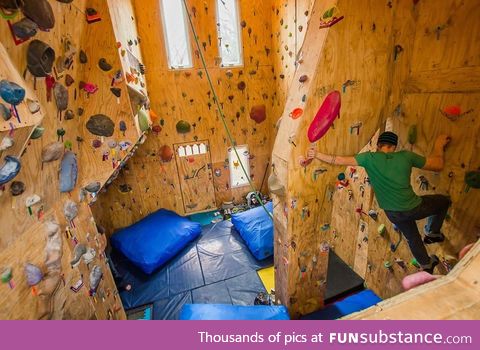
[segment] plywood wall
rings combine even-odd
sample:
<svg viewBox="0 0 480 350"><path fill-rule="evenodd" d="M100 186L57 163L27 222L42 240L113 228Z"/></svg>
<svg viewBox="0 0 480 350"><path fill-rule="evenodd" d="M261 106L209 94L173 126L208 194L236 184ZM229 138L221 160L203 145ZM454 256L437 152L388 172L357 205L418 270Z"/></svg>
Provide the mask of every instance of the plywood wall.
<svg viewBox="0 0 480 350"><path fill-rule="evenodd" d="M159 1L152 0L135 2L135 18L138 24L138 35L141 41L152 110L160 117L156 124L158 132L152 132L146 142L138 148L137 156L131 160L119 177L100 198L94 208L96 216L102 224L112 230L129 225L159 208L166 208L184 215L184 205L175 161L162 162L159 156L161 147L166 145L173 149L173 144L207 139L210 145L211 167L216 174L213 180L217 207L226 201L242 202L246 194L251 190L249 186L236 189L231 189L227 162L230 143L216 109L212 93L201 65L192 34L191 40L194 63L194 69L169 70L165 48ZM214 0L200 1L191 0L188 4L212 80L226 117L226 123L237 145L248 145L250 154L250 170L255 187L259 188L268 165L273 141L274 123L278 117L275 79L277 75L273 63L272 32L271 21L273 8L271 1L254 2L240 1L240 17L244 24L242 31L244 66L237 68L223 68L218 65L218 50L215 13L216 4ZM256 105L266 105L267 119L259 125L249 117L250 109ZM176 123L181 120L188 121L192 126L191 132L182 136L176 132ZM122 185L130 187L132 191L122 192ZM240 91L238 85L243 82L247 87ZM126 38L133 39L131 32Z"/></svg>
<svg viewBox="0 0 480 350"><path fill-rule="evenodd" d="M333 167L315 161L305 169L299 165L299 157L305 156L311 146L326 154L353 155L363 149L374 148L376 131L391 129L399 134L402 148L413 149L408 143L408 130L415 124L419 131L414 151L427 156L432 151L434 138L443 132L452 135L452 143L446 152L446 168L437 174L418 170L412 176L412 185L418 194L447 193L452 197L453 204L444 228L447 239L442 245L434 245L428 248L431 253L437 253L441 259L456 254L462 246L477 239L475 232L480 220L478 213L478 190L466 190L463 179L466 171L478 169L478 134L480 123L473 111L452 122L440 112L447 106L460 106L463 112L479 109L478 86L471 78L478 75L478 24L474 23L479 9L474 1L450 1L440 6L432 1L411 2L397 1L384 2L364 1L360 7L356 1L337 1L337 13L346 17L330 28L323 46L319 45L317 40L309 41L308 29L304 46L307 50L316 45L320 57L317 70L307 69L308 61L298 67L297 77L303 68L315 74L307 91L305 105L299 99L301 86L294 78L287 93L287 101L282 120L273 152L273 162L279 164L278 174L288 189L288 196L278 199L280 204L275 208L275 216L285 218L275 227L283 241L297 238L297 246L314 246L319 241L326 240L339 256L366 279L366 285L385 299L401 292L400 281L407 274L418 270L409 263L412 258L404 239L395 252L391 252L391 244L398 244L399 237L378 206L361 168L350 178L351 168ZM342 99L341 117L335 121L334 126L316 145L310 145L306 136L307 128L327 93L333 90L340 90ZM287 285L296 278L296 272L278 265L277 292L287 296L293 292ZM313 201L319 205L309 206L310 214L316 217L316 226L301 221L302 205L292 204ZM335 186L337 175L343 171L350 180L349 188L337 190ZM304 106L304 116L295 122L287 118L294 105ZM420 191L417 179L421 173L430 180L429 191ZM356 211L360 207L366 212L370 209L378 210L380 214L377 221ZM376 232L381 223L386 225L387 233L383 238ZM288 137L293 131L296 136L296 147L288 143ZM392 270L384 268L385 261L394 263ZM316 233L310 236L302 233L309 229ZM314 171L327 170L317 177ZM277 250L283 255L293 252ZM334 5L324 2L325 9ZM279 262L284 258L280 256L275 259ZM358 133L355 127L361 123Z"/></svg>
<svg viewBox="0 0 480 350"><path fill-rule="evenodd" d="M64 84L67 72L76 81L69 88L69 107L76 116L71 120L59 119L55 102L48 102L44 79L37 79L36 92L33 77L27 72L23 85L35 92L42 107L44 134L42 138L28 141L21 159L22 169L16 180L25 182L26 192L12 199L8 183L0 200L2 229L0 236L1 268L12 267L15 288L10 289L6 283L1 285L3 298L0 314L0 318L33 319L40 317L33 306L38 304L38 298L30 292L23 275L23 265L28 262L35 263L45 272L50 273L45 260L45 221L53 219L61 225L62 242L61 270L55 272L62 281L57 291L52 295L53 307L47 318L62 319L105 319L109 318L124 319L125 315L109 269L102 252L104 248L103 239L98 233L89 205L96 196L89 195L81 202L80 189L90 183L98 181L102 185L110 178L137 141L139 137L124 81L116 86L122 89L122 97L117 100L110 91L113 73L122 67L107 3L103 1L87 0L65 4L55 1L50 1L56 20L55 28L49 32L39 32L35 38L44 41L55 50L57 57L65 54L64 45L68 40L76 51L72 66L62 74L54 76L58 83ZM76 187L71 193L60 194L58 174L60 161L42 164L41 151L48 144L57 140L62 142L77 155L79 172ZM103 139L100 148L93 148L92 143L96 138L87 131L85 125L91 115L101 113L110 116L116 125L114 134L111 138ZM26 67L26 55L28 42L18 46L14 45L6 20L1 20L0 25L1 41L17 71L22 75ZM96 250L96 259L88 266L82 263L78 268L71 269L70 262L76 242L86 244ZM103 269L103 278L95 298L88 295L90 270L96 264ZM73 223L66 221L62 208L67 200L74 200L80 209ZM107 146L109 141L127 141L132 145L124 152L115 152ZM96 8L101 18L100 22L87 24L85 13L87 7ZM98 91L89 95L80 88L81 81L98 85ZM29 211L25 205L25 200L34 193L42 199ZM113 67L112 72L103 72L98 66L99 58L105 58ZM78 294L69 289L82 277L84 285ZM84 50L88 57L88 63L84 65L79 62L79 50ZM118 128L119 120L125 120L127 127L125 135ZM14 139L25 134L24 130L14 131ZM62 128L66 131L63 139L57 135L57 130ZM108 161L104 160L103 152L108 152ZM116 161L112 162L112 155L116 154ZM83 115L78 112L79 108L83 108Z"/></svg>

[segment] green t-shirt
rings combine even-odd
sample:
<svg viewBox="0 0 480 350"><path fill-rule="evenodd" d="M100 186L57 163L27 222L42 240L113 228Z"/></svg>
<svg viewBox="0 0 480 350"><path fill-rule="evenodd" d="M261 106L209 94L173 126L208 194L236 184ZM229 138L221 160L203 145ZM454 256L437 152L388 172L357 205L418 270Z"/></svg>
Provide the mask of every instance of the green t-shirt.
<svg viewBox="0 0 480 350"><path fill-rule="evenodd" d="M421 202L421 198L415 194L411 185L411 173L412 167L423 168L426 162L426 158L410 151L401 151L392 153L374 152L368 152L357 154L355 158L359 166L363 166L366 170L378 201L380 207L385 210L392 211L406 211L416 208Z"/></svg>

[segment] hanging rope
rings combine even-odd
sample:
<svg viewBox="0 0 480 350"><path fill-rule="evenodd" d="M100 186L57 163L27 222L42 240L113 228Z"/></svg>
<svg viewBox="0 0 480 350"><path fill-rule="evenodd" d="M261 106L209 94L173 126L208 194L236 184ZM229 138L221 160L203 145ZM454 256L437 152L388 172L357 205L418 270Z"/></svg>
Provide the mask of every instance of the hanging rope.
<svg viewBox="0 0 480 350"><path fill-rule="evenodd" d="M224 113L219 101L218 97L210 76L199 40L193 22L192 18L187 5L186 0L182 0L188 17L190 27L194 36L195 41L202 63L210 88L213 94L215 103L217 107L217 111L221 118L222 123L226 132L231 145L235 153L243 171L256 198L270 218L273 220L273 216L268 210L262 200L258 194L256 189L251 179L246 170L237 150L235 140L234 140L226 122Z"/></svg>

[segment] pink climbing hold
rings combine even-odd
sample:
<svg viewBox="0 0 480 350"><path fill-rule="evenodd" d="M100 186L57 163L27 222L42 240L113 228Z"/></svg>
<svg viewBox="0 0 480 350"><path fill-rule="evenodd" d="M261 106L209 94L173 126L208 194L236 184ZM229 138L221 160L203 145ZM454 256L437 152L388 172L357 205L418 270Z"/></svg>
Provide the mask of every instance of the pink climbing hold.
<svg viewBox="0 0 480 350"><path fill-rule="evenodd" d="M250 114L250 118L259 124L266 120L266 106L264 105L256 105L251 108Z"/></svg>
<svg viewBox="0 0 480 350"><path fill-rule="evenodd" d="M322 104L312 122L308 130L308 138L311 143L318 141L322 137L323 137L333 123L337 116L339 116L341 105L341 96L340 92L335 90L329 93L325 98Z"/></svg>
<svg viewBox="0 0 480 350"><path fill-rule="evenodd" d="M403 278L402 283L402 287L403 287L405 291L407 291L411 289L427 283L433 281L437 279L442 276L436 275L432 275L427 272L423 271L421 271L407 276Z"/></svg>

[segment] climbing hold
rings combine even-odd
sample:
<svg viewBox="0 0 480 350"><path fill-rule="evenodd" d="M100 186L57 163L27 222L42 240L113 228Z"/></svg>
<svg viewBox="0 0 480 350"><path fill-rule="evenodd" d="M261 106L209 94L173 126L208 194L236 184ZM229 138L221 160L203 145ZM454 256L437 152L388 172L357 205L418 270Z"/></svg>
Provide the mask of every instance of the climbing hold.
<svg viewBox="0 0 480 350"><path fill-rule="evenodd" d="M114 96L115 96L120 99L121 95L122 90L120 88L112 87L110 90Z"/></svg>
<svg viewBox="0 0 480 350"><path fill-rule="evenodd" d="M40 203L41 199L38 195L34 194L34 195L27 197L25 203L26 207L31 207L36 204Z"/></svg>
<svg viewBox="0 0 480 350"><path fill-rule="evenodd" d="M43 274L40 268L35 265L28 263L27 263L24 270L26 275L28 285L32 287L36 285L42 280L43 276Z"/></svg>
<svg viewBox="0 0 480 350"><path fill-rule="evenodd" d="M158 134L162 131L162 127L159 125L156 125L152 126L152 130L158 137Z"/></svg>
<svg viewBox="0 0 480 350"><path fill-rule="evenodd" d="M2 151L6 150L10 148L14 145L14 141L13 138L9 137L10 136L5 136L2 140L0 144L0 151Z"/></svg>
<svg viewBox="0 0 480 350"><path fill-rule="evenodd" d="M385 261L384 263L384 267L391 270L393 266L393 264L389 261Z"/></svg>
<svg viewBox="0 0 480 350"><path fill-rule="evenodd" d="M480 168L474 171L470 171L465 174L465 182L469 188L473 188L478 189L480 188Z"/></svg>
<svg viewBox="0 0 480 350"><path fill-rule="evenodd" d="M191 131L191 125L187 121L181 120L176 125L176 129L179 134L185 134Z"/></svg>
<svg viewBox="0 0 480 350"><path fill-rule="evenodd" d="M256 105L252 107L250 113L250 118L256 122L258 124L259 124L266 120L266 106L264 105Z"/></svg>
<svg viewBox="0 0 480 350"><path fill-rule="evenodd" d="M308 76L307 75L303 75L299 78L299 82L302 83L306 82L308 80Z"/></svg>
<svg viewBox="0 0 480 350"><path fill-rule="evenodd" d="M91 24L96 22L101 21L101 18L97 11L93 8L87 8L86 11L86 17L87 23ZM130 39L129 43L129 45L131 41Z"/></svg>
<svg viewBox="0 0 480 350"><path fill-rule="evenodd" d="M247 24L245 20L242 20L240 23L241 27L244 28L248 25Z"/></svg>
<svg viewBox="0 0 480 350"><path fill-rule="evenodd" d="M411 125L408 132L408 141L412 146L416 143L417 137L417 125Z"/></svg>
<svg viewBox="0 0 480 350"><path fill-rule="evenodd" d="M246 83L243 81L242 81L238 83L237 88L241 91L245 90L246 86Z"/></svg>
<svg viewBox="0 0 480 350"><path fill-rule="evenodd" d="M24 100L25 96L25 89L24 89L16 83L5 80L0 80L0 97L2 97L4 101L10 104L15 106L19 104Z"/></svg>
<svg viewBox="0 0 480 350"><path fill-rule="evenodd" d="M88 57L85 51L84 50L80 50L79 57L80 63L82 64L86 64L88 61Z"/></svg>
<svg viewBox="0 0 480 350"><path fill-rule="evenodd" d="M379 235L383 236L386 232L386 226L383 224L382 224L378 226L377 231Z"/></svg>
<svg viewBox="0 0 480 350"><path fill-rule="evenodd" d="M21 164L19 159L13 156L9 155L5 157L4 164L1 166L0 171L0 185L3 185L11 180L16 177L19 172L21 168Z"/></svg>
<svg viewBox="0 0 480 350"><path fill-rule="evenodd" d="M300 118L303 114L303 109L301 108L296 108L291 112L289 113L291 114L289 114L291 118L295 120L296 119Z"/></svg>
<svg viewBox="0 0 480 350"><path fill-rule="evenodd" d="M77 161L76 155L72 151L68 151L64 153L64 155L60 167L60 171L59 178L60 176L59 187L61 193L70 192L73 190L76 184L78 174Z"/></svg>
<svg viewBox="0 0 480 350"><path fill-rule="evenodd" d="M8 283L11 289L15 288L14 287L14 285L12 281L13 277L13 273L12 268L8 267L1 272L0 279L2 283Z"/></svg>
<svg viewBox="0 0 480 350"><path fill-rule="evenodd" d="M325 98L315 117L309 127L307 134L308 138L311 143L318 141L328 130L333 123L336 117L339 116L341 105L341 97L340 92L335 90L329 93Z"/></svg>
<svg viewBox="0 0 480 350"><path fill-rule="evenodd" d="M95 182L89 183L88 185L84 187L85 190L91 193L95 193L99 191L101 187L101 183L97 181Z"/></svg>
<svg viewBox="0 0 480 350"><path fill-rule="evenodd" d="M23 182L17 181L13 181L10 188L10 193L11 191L12 196L18 196L24 193L25 189L25 185Z"/></svg>
<svg viewBox="0 0 480 350"><path fill-rule="evenodd" d="M22 3L21 9L24 15L33 21L43 30L47 31L53 28L55 24L55 17L52 8L50 4L47 0L23 0L16 3Z"/></svg>
<svg viewBox="0 0 480 350"><path fill-rule="evenodd" d="M39 105L38 101L30 100L32 99L27 98L26 103L27 101L28 110L29 108L30 113L34 114L40 111L40 103Z"/></svg>
<svg viewBox="0 0 480 350"><path fill-rule="evenodd" d="M147 131L150 127L149 119L147 114L146 113L142 108L138 113L138 122L140 130L143 132Z"/></svg>
<svg viewBox="0 0 480 350"><path fill-rule="evenodd" d="M473 109L468 110L462 113L462 110L460 106L452 105L453 106L448 106L444 108L441 112L445 117L452 121L456 121L457 120L461 117L469 113L473 112Z"/></svg>
<svg viewBox="0 0 480 350"><path fill-rule="evenodd" d="M27 66L28 70L34 77L38 77L40 78L45 77L52 72L53 64L55 61L55 51L47 44L39 40L33 40L29 44L27 52Z"/></svg>
<svg viewBox="0 0 480 350"><path fill-rule="evenodd" d="M3 120L8 121L11 117L12 115L10 109L6 107L3 103L0 103L0 116L1 116Z"/></svg>
<svg viewBox="0 0 480 350"><path fill-rule="evenodd" d="M428 180L424 175L420 175L419 177L418 175L417 182L419 183L419 187L421 190L428 191L429 189L429 185L430 185Z"/></svg>
<svg viewBox="0 0 480 350"><path fill-rule="evenodd" d="M90 133L99 136L109 137L113 135L114 131L115 123L107 116L102 114L98 114L91 117L86 124L86 127Z"/></svg>
<svg viewBox="0 0 480 350"><path fill-rule="evenodd" d="M20 20L21 21L15 22L12 26L12 30L15 36L20 39L27 40L33 37L37 34L38 29L39 29L37 24L31 20L25 17Z"/></svg>
<svg viewBox="0 0 480 350"><path fill-rule="evenodd" d="M69 96L68 91L65 86L57 82L54 87L54 96L57 108L60 113L68 108L68 104Z"/></svg>
<svg viewBox="0 0 480 350"><path fill-rule="evenodd" d="M113 67L112 66L110 63L109 64L105 58L101 58L98 63L99 68L103 71L107 72L111 71Z"/></svg>
<svg viewBox="0 0 480 350"><path fill-rule="evenodd" d="M60 142L56 142L46 145L42 150L42 155L41 153L42 161L43 162L49 162L57 160L61 158L64 152L64 145Z"/></svg>
<svg viewBox="0 0 480 350"><path fill-rule="evenodd" d="M368 211L368 215L375 221L377 220L378 216L378 212L372 209Z"/></svg>
<svg viewBox="0 0 480 350"><path fill-rule="evenodd" d="M64 118L66 120L70 120L74 119L75 116L73 111L69 109L69 110L66 111Z"/></svg>
<svg viewBox="0 0 480 350"><path fill-rule="evenodd" d="M172 149L167 145L165 145L160 148L160 157L163 163L164 162L169 162L173 159L174 153Z"/></svg>
<svg viewBox="0 0 480 350"><path fill-rule="evenodd" d="M102 141L98 139L94 139L92 142L92 147L94 147L96 149L101 147L102 145Z"/></svg>
<svg viewBox="0 0 480 350"><path fill-rule="evenodd" d="M65 85L68 87L70 87L75 81L71 75L67 74L65 78Z"/></svg>
<svg viewBox="0 0 480 350"><path fill-rule="evenodd" d="M119 129L123 134L125 137L125 133L127 129L126 122L122 120L122 121L119 122Z"/></svg>
<svg viewBox="0 0 480 350"><path fill-rule="evenodd" d="M435 280L439 278L440 276L431 275L431 274L425 271L421 271L407 276L402 279L402 286L405 291L407 291L411 289L427 283Z"/></svg>
<svg viewBox="0 0 480 350"><path fill-rule="evenodd" d="M69 223L70 222L73 221L78 214L78 207L76 203L71 200L68 200L65 204L63 209L65 217Z"/></svg>
<svg viewBox="0 0 480 350"><path fill-rule="evenodd" d="M90 273L90 295L94 295L95 294L98 287L102 278L103 274L101 267L97 265L95 265L92 269Z"/></svg>
<svg viewBox="0 0 480 350"><path fill-rule="evenodd" d="M398 57L403 51L404 50L402 46L400 45L395 45L394 50L394 61L397 61Z"/></svg>

